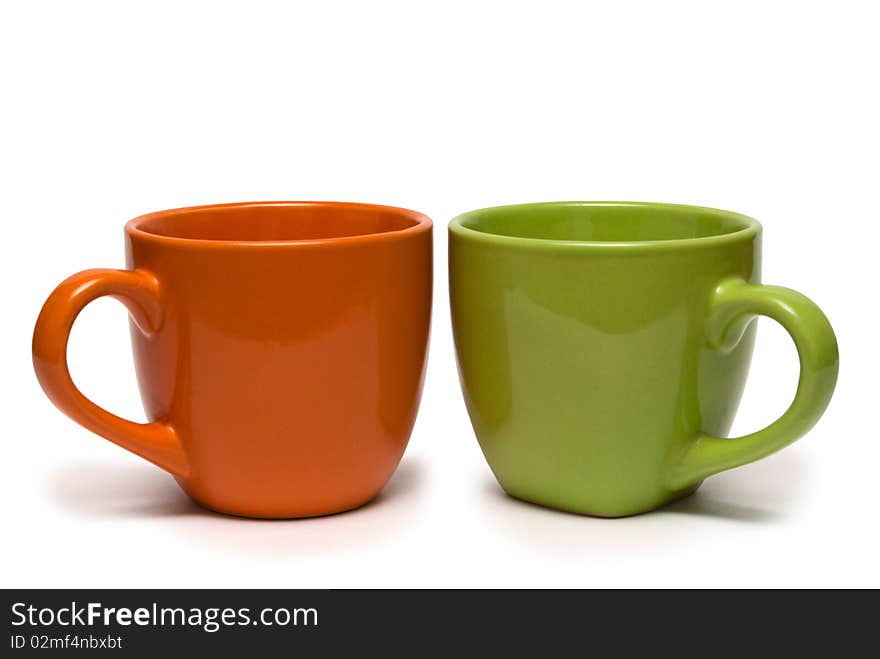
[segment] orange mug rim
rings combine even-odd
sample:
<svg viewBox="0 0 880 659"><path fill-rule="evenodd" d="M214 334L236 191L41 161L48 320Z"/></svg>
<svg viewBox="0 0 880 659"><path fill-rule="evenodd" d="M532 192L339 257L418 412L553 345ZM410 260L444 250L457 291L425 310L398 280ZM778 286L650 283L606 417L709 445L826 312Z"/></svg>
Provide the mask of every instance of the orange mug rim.
<svg viewBox="0 0 880 659"><path fill-rule="evenodd" d="M349 245L357 245L394 240L431 231L433 224L431 219L422 213L409 209L393 206L353 202L323 201L251 201L189 206L152 212L135 217L125 224L125 233L130 237L169 246L206 249L225 248L307 247ZM407 220L411 224L401 228L373 231L343 236L331 236L319 238L267 240L242 240L218 238L195 238L163 234L148 230L143 226L149 222L177 215L200 211L267 207L319 207L335 210L366 210L383 212L389 216Z"/></svg>

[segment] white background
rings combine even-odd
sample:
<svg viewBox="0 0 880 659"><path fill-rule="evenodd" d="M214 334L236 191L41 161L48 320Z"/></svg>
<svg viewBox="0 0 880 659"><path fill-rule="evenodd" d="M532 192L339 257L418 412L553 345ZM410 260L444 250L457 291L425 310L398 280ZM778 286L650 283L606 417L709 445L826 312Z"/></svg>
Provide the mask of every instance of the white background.
<svg viewBox="0 0 880 659"><path fill-rule="evenodd" d="M878 404L877 315L880 158L880 23L871 2L486 2L144 3L25 1L3 3L0 13L0 236L2 279L2 586L216 587L507 586L880 586L880 444L875 417ZM435 219L436 285L430 361L419 419L400 469L378 501L356 512L309 521L263 522L222 517L194 508L165 473L74 425L45 399L33 375L28 343L43 298L65 277L86 267L122 267L122 223L143 212L193 204L264 199L323 199L373 202L415 208ZM822 305L838 334L841 356L840 384L826 415L806 438L771 458L709 479L697 496L656 513L605 522L542 509L504 497L482 459L459 392L450 332L446 281L446 221L460 212L488 205L559 199L626 199L702 204L745 212L764 223L764 281L796 287ZM74 378L88 395L114 412L143 420L129 350L125 311L113 301L100 300L83 312L73 332L69 355ZM797 374L796 353L783 329L762 320L751 376L734 433L756 430L780 414L793 397Z"/></svg>

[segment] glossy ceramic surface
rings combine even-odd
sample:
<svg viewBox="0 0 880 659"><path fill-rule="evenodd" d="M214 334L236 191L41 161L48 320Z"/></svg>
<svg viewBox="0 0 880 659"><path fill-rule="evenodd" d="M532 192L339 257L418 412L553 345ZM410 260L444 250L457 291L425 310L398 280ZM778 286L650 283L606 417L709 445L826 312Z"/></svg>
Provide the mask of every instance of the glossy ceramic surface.
<svg viewBox="0 0 880 659"><path fill-rule="evenodd" d="M356 507L374 498L393 473L405 449L416 414L423 380L430 321L432 278L431 220L419 213L389 207L339 203L281 202L218 205L160 212L134 219L125 226L127 270L87 270L66 280L49 297L36 324L33 346L35 371L50 400L80 424L171 472L189 495L204 507L232 514L263 517L297 517L331 513ZM88 302L104 294L119 298L130 310L132 344L141 393L150 424L138 424L116 417L85 398L71 381L66 361L67 336L78 313Z"/></svg>
<svg viewBox="0 0 880 659"><path fill-rule="evenodd" d="M551 507L600 516L623 516L646 511L694 491L706 476L764 457L799 438L813 426L829 402L837 378L838 356L835 336L824 314L804 296L787 288L760 285L760 225L749 217L712 209L664 204L572 202L498 207L457 216L449 225L449 267L452 319L462 388L472 423L488 463L502 487L513 496ZM759 432L737 439L721 439L729 431L745 383L755 337L753 317L766 314L787 328L799 350L801 373L795 400L779 420Z"/></svg>

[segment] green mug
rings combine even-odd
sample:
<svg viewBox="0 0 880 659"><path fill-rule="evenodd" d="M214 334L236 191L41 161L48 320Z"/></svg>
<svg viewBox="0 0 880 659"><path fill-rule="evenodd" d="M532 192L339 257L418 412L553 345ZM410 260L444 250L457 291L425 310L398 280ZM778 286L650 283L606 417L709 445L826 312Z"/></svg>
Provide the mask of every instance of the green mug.
<svg viewBox="0 0 880 659"><path fill-rule="evenodd" d="M760 284L761 226L749 217L721 210L679 205L619 202L563 202L494 207L459 215L449 224L449 267L452 320L461 384L469 415L486 459L502 488L514 497L555 508L608 518L642 513L694 492L707 476L757 460L779 450L805 434L822 415L832 395L838 372L838 351L834 332L822 311L806 297L790 289ZM738 438L726 439L745 384L755 336L754 316L772 317L790 333L799 353L800 373L796 396L787 411L766 429Z"/></svg>

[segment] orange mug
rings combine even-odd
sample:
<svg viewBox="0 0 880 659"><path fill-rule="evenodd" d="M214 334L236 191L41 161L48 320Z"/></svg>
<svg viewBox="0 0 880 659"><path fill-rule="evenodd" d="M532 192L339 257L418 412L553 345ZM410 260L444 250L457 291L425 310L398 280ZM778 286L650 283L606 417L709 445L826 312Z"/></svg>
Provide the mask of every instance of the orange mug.
<svg viewBox="0 0 880 659"><path fill-rule="evenodd" d="M263 202L204 206L163 211L134 218L125 226L127 270L89 269L67 279L48 298L37 321L33 341L34 366L41 386L57 407L81 425L170 472L192 499L206 508L235 515L266 518L288 518L328 514L358 507L374 498L390 478L405 450L418 408L426 360L432 297L432 222L415 211L366 204L309 202ZM140 424L117 417L86 398L71 381L66 358L68 336L75 318L87 303L105 294L119 299L130 312L133 351L140 390L149 423Z"/></svg>

